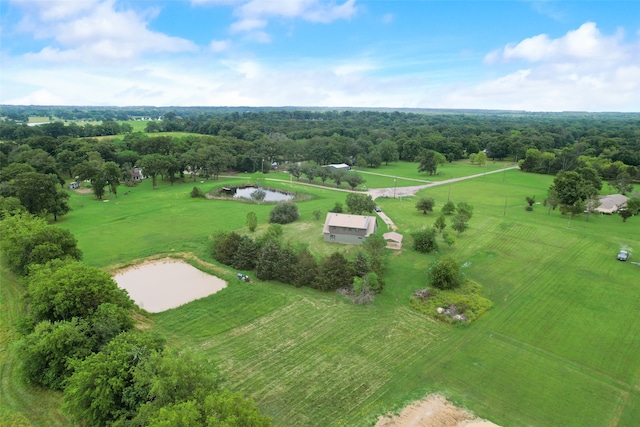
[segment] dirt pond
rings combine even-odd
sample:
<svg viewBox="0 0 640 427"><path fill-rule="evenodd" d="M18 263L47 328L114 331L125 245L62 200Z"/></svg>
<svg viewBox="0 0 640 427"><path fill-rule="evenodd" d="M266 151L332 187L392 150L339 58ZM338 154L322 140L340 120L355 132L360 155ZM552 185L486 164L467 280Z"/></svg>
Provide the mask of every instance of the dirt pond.
<svg viewBox="0 0 640 427"><path fill-rule="evenodd" d="M173 259L163 259L150 261L118 271L113 278L120 288L127 290L130 296L140 307L149 312L154 313L160 312L183 305L194 300L208 296L219 291L227 286L226 281L201 271L186 262Z"/></svg>
<svg viewBox="0 0 640 427"><path fill-rule="evenodd" d="M461 408L456 407L442 396L437 394L433 394L404 408L399 414L390 414L380 417L375 427L500 427L489 421L477 418L471 413Z"/></svg>

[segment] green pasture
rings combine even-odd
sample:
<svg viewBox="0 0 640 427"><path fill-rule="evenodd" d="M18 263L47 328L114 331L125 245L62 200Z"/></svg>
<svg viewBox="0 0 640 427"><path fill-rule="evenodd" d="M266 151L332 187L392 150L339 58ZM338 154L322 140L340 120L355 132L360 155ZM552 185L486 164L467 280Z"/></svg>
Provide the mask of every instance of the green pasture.
<svg viewBox="0 0 640 427"><path fill-rule="evenodd" d="M471 165L468 160L461 160L440 166L436 175L429 175L424 172L418 172L418 164L414 162L398 162L387 165L382 165L378 168L360 168L354 167L351 171L359 174L367 181L357 189L370 188L390 188L408 186L414 186L456 178L474 175L514 166L513 162L487 162L486 166ZM293 177L293 182L310 183L331 188L336 188L335 183L329 179L324 183L317 177L311 182L303 174L298 181ZM279 179L287 181L291 179L290 175L285 172L273 172L266 175L266 179ZM347 183L343 182L340 187L346 189L350 188Z"/></svg>
<svg viewBox="0 0 640 427"><path fill-rule="evenodd" d="M633 425L640 417L640 324L636 318L640 301L640 266L615 260L621 246L633 250L632 261L640 261L640 219L633 217L624 224L618 216L580 216L571 220L537 203L531 212L525 210L527 196L542 202L553 178L512 170L425 189L414 197L376 199L404 236L404 251L391 254L384 291L370 307L352 306L340 296L269 282L244 283L232 280L229 287L215 295L151 316L153 327L165 334L173 345L188 346L202 352L219 366L230 388L254 398L260 408L282 426L371 426L379 414L398 409L430 392L437 392L503 426L572 426ZM118 197L99 202L90 195L71 194L72 211L57 223L77 236L86 264L105 268L159 253L191 252L206 262L213 262L208 252L209 235L219 230L237 230L246 234L246 212L255 211L259 219L258 234L266 229L270 206L223 200L192 199L189 194L194 185L206 192L215 187L251 181L249 174L215 180L171 184L160 180L153 191L150 179L131 189L121 186ZM408 307L411 291L426 286L429 266L442 254L452 254L462 265L463 274L481 284L494 307L474 324L456 327L438 324ZM338 201L345 203L346 192L292 181L285 174L282 181L265 180L265 185L306 194L306 200L299 202L300 221L284 226L284 239L294 244L308 244L315 254L326 254L334 250L353 251L358 248L325 243L321 235L324 214ZM440 242L440 253L423 256L411 250L410 232L432 224L445 201L472 203L475 211L468 228L451 248ZM414 164L398 164L373 170L391 177L371 176L383 188L406 168L405 178L420 179ZM444 179L510 165L488 162L486 168L460 163L443 165ZM2 371L2 405L16 411L26 411L25 405L10 399L4 390L18 388L9 381L11 366ZM435 212L425 216L414 207L418 197L434 197ZM2 274L4 304L15 304L16 294L6 292L7 278ZM10 319L2 317L4 343L11 339ZM3 342L0 357L10 357ZM323 212L319 220L314 219L314 211Z"/></svg>

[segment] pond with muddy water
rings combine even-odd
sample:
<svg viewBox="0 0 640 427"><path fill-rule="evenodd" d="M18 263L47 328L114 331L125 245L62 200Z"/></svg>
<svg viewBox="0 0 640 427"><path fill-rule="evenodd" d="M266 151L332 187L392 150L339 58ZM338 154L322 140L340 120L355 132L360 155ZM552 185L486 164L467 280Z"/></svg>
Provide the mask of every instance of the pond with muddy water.
<svg viewBox="0 0 640 427"><path fill-rule="evenodd" d="M227 286L227 282L219 278L203 272L183 261L171 259L165 259L146 263L128 268L116 274L113 278L120 288L127 290L130 296L140 307L149 312L156 313L180 306L189 302L215 293Z"/></svg>

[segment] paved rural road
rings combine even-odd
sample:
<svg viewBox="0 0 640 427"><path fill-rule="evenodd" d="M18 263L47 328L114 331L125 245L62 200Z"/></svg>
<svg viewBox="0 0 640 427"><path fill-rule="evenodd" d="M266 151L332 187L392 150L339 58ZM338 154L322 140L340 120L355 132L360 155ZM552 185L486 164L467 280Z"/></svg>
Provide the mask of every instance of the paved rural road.
<svg viewBox="0 0 640 427"><path fill-rule="evenodd" d="M415 186L400 187L392 188L384 188L372 189L367 192L374 200L379 197L392 197L413 196L418 191L426 188L438 186L460 181L484 176L488 174L496 173L519 168L516 166L486 172L479 174L457 178ZM395 231L397 228L391 219L383 212L377 212L378 215L391 230Z"/></svg>
<svg viewBox="0 0 640 427"><path fill-rule="evenodd" d="M395 197L412 196L417 192L423 189L451 183L484 176L490 174L496 173L519 168L516 166L506 168L485 172L478 174L457 178L456 178L414 186L399 187L393 188L377 188L368 190L367 192L374 200L379 197L394 197L394 191L395 193Z"/></svg>

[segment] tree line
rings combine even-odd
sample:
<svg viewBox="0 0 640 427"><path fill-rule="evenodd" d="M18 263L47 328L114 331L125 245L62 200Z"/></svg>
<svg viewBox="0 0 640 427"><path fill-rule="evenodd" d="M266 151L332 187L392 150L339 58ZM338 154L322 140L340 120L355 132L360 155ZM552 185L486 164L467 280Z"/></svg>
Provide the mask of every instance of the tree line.
<svg viewBox="0 0 640 427"><path fill-rule="evenodd" d="M81 262L82 254L70 232L47 224L43 219L24 213L2 210L3 218L0 222L0 245L4 264L19 277L24 285L24 315L16 322L20 337L12 346L19 364L19 374L22 381L48 389L63 391L63 410L74 421L83 426L146 426L169 425L200 426L271 426L271 420L259 413L253 402L221 388L221 376L212 363L188 350L166 347L164 337L135 327L134 314L140 312L126 292L118 287L109 274Z"/></svg>

